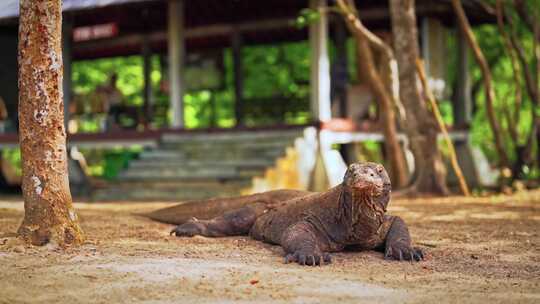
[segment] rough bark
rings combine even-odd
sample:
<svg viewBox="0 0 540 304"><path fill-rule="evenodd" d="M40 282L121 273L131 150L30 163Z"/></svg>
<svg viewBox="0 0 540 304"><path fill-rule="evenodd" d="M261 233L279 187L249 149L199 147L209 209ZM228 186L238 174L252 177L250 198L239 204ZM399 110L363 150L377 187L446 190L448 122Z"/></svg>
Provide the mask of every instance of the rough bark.
<svg viewBox="0 0 540 304"><path fill-rule="evenodd" d="M61 246L82 243L83 237L76 214L73 208L69 187L67 166L66 135L64 125L64 108L62 98L62 90L63 68L61 46L61 0L20 0L19 52L19 136L22 158L22 187L24 200L25 216L18 233L24 240L35 245L43 245L49 243Z"/></svg>
<svg viewBox="0 0 540 304"><path fill-rule="evenodd" d="M486 60L478 44L462 6L460 0L452 0L452 4L458 18L459 25L464 34L469 45L473 51L474 56L481 70L485 91L486 110L495 141L495 145L500 159L500 163L501 167L509 167L509 159L504 147L501 127L497 119L494 107L495 93L492 84L492 76Z"/></svg>
<svg viewBox="0 0 540 304"><path fill-rule="evenodd" d="M339 0L337 2L345 19L347 25L349 29L353 34L357 43L357 51L362 59L359 63L367 79L368 83L376 98L380 106L380 110L383 126L383 131L385 138L385 150L390 167L390 173L392 181L397 188L405 187L408 182L408 177L406 164L403 152L397 134L396 121L396 106L397 102L392 94L391 87L392 76L391 63L394 59L393 53L390 47L363 26L357 14L354 6L354 2ZM372 46L380 51L383 58L384 66L381 73L376 66L372 49Z"/></svg>
<svg viewBox="0 0 540 304"><path fill-rule="evenodd" d="M390 0L390 11L394 41L394 48L399 69L400 98L405 108L406 116L403 126L408 137L411 149L414 155L415 163L415 170L411 192L431 192L445 194L449 192L446 183L446 171L437 144L437 126L433 117L429 112L420 94L418 86L418 78L416 68L416 61L419 57L417 29L415 11L415 0Z"/></svg>

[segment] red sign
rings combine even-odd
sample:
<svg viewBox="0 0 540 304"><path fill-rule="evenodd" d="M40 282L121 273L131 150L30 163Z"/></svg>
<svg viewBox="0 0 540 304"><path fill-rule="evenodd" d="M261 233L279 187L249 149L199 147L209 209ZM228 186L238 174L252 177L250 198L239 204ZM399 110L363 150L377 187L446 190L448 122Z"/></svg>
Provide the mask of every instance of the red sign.
<svg viewBox="0 0 540 304"><path fill-rule="evenodd" d="M98 39L109 38L118 35L118 27L116 23L108 23L104 24L101 24L74 28L73 33L73 38L75 42L78 42Z"/></svg>

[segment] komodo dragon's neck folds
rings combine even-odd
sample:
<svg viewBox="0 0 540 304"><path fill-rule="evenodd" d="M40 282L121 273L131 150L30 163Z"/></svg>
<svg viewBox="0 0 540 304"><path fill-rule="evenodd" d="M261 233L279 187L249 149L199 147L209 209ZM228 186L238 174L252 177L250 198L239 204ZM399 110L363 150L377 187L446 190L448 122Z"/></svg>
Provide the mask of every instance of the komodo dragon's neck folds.
<svg viewBox="0 0 540 304"><path fill-rule="evenodd" d="M270 243L281 245L285 252L285 263L296 262L302 265L319 265L331 262L330 253L346 249L357 250L382 250L386 259L421 261L424 256L422 250L413 247L407 227L401 218L384 214L390 199L391 186L390 180L383 166L375 163L365 162L350 165L341 184L325 192L318 193L292 190L277 190L246 196L223 199L211 199L206 201L190 202L154 212L146 216L159 221L180 224L170 232L179 237L199 235L210 237L249 235L255 239Z"/></svg>

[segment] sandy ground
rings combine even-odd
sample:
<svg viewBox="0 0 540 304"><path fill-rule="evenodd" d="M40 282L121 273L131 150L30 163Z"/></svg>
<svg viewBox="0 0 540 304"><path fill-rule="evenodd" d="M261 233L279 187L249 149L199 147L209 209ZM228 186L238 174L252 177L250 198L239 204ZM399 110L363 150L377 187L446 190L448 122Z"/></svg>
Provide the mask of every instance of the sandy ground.
<svg viewBox="0 0 540 304"><path fill-rule="evenodd" d="M333 264L316 268L282 264L282 250L278 247L260 243L244 237L214 239L199 237L189 239L168 236L171 226L154 222L131 214L171 205L166 203L138 204L76 204L88 240L84 246L62 252L52 247L36 248L21 246L13 236L22 218L23 211L21 202L0 201L0 303L54 302L71 303L161 302L204 303L431 303L540 303L540 191L505 196L467 199L460 196L436 199L395 200L389 212L401 216L407 221L416 244L427 250L427 259L420 263L384 261L380 252L350 252L335 254Z"/></svg>

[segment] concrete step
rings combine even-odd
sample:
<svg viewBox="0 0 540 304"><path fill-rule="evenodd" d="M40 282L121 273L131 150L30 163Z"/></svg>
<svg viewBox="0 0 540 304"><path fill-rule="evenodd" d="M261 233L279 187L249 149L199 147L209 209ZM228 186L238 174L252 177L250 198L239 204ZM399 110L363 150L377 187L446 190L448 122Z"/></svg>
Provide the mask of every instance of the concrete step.
<svg viewBox="0 0 540 304"><path fill-rule="evenodd" d="M266 160L267 161L274 160L286 154L284 148L283 151L279 150L269 151L239 151L221 150L209 151L206 153L195 152L186 154L186 159L201 161L202 162L219 160L238 161L244 160L248 161L254 161L258 159Z"/></svg>
<svg viewBox="0 0 540 304"><path fill-rule="evenodd" d="M215 182L146 182L119 182L109 184L107 188L94 190L92 198L96 201L157 201L178 201L216 197L223 197L239 195L241 190L249 185L249 182L224 182L226 183Z"/></svg>
<svg viewBox="0 0 540 304"><path fill-rule="evenodd" d="M172 133L163 135L159 148L142 152L137 159L130 162L129 167L118 176L117 182L110 184L107 188L94 190L94 200L156 200L177 201L191 199L239 195L241 190L250 186L253 177L263 175L265 170L275 164L276 159L284 155L287 147L293 145L295 139L303 134L298 130L279 130L272 131L183 134Z"/></svg>
<svg viewBox="0 0 540 304"><path fill-rule="evenodd" d="M218 160L214 159L200 160L170 159L157 161L154 159L140 159L131 161L129 165L129 169L134 168L171 168L169 167L178 168L195 169L204 167L223 168L253 169L263 169L271 166L276 162L272 159L259 158L261 159L245 159L241 160L235 159L232 160L228 159Z"/></svg>
<svg viewBox="0 0 540 304"><path fill-rule="evenodd" d="M146 180L151 181L172 180L189 181L187 180L200 181L220 181L244 179L248 179L256 175L262 174L264 171L263 169L259 170L253 169L240 170L231 167L227 168L209 168L205 167L196 169L177 167L150 167L146 168L130 168L124 171L118 176L118 180L122 180L131 181L136 180L141 181Z"/></svg>
<svg viewBox="0 0 540 304"><path fill-rule="evenodd" d="M139 159L148 160L183 160L186 158L185 157L180 151L176 150L169 150L163 149L159 148L161 149L150 150L144 151L143 152L139 154Z"/></svg>

